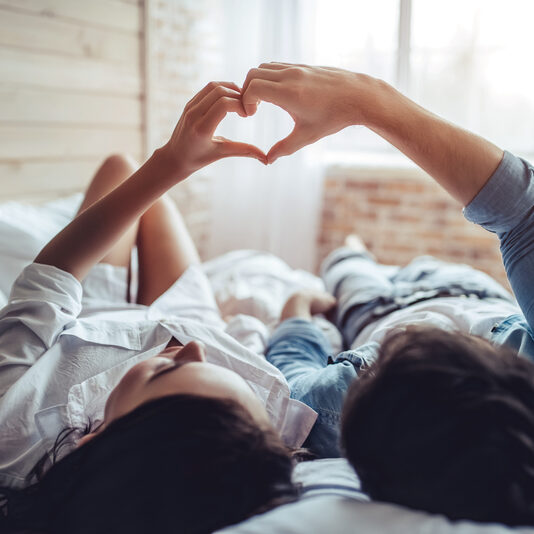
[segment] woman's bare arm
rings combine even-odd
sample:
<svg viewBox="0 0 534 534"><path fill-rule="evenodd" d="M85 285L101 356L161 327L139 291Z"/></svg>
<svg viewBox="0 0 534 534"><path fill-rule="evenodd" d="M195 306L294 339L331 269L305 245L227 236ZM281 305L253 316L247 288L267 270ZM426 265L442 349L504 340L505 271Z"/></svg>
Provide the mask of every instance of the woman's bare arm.
<svg viewBox="0 0 534 534"><path fill-rule="evenodd" d="M83 212L45 246L34 262L52 265L69 272L81 281L92 267L104 257L122 235L162 194L197 170L221 158L233 156L253 157L265 163L265 154L252 145L230 141L213 135L216 128L229 111L244 116L239 89L235 84L211 82L188 103L168 143L156 151L139 170L117 188Z"/></svg>

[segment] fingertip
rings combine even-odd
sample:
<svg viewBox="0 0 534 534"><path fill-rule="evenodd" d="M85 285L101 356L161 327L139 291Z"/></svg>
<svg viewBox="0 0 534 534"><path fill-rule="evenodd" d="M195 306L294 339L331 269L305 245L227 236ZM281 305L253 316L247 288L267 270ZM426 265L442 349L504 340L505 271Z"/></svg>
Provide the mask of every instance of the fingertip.
<svg viewBox="0 0 534 534"><path fill-rule="evenodd" d="M257 109L257 105L255 104L244 104L244 108L246 115L246 116L250 116L254 115Z"/></svg>
<svg viewBox="0 0 534 534"><path fill-rule="evenodd" d="M251 157L253 157L265 165L267 165L267 156L265 155L266 154L253 152L254 153L250 153Z"/></svg>
<svg viewBox="0 0 534 534"><path fill-rule="evenodd" d="M265 164L265 159L259 155L255 153L250 153L246 154L243 154L241 155L250 158L255 159L261 163Z"/></svg>
<svg viewBox="0 0 534 534"><path fill-rule="evenodd" d="M273 156L275 155L268 154L267 157L267 161L269 165L272 165L278 158L278 156Z"/></svg>

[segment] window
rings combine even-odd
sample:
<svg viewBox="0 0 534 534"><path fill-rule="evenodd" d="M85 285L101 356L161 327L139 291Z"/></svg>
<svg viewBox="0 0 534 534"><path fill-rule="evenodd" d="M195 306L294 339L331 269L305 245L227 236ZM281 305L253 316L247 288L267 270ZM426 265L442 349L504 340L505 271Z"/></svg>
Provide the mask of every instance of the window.
<svg viewBox="0 0 534 534"><path fill-rule="evenodd" d="M534 155L534 71L531 67L532 34L531 27L534 20L534 3L527 0L448 0L444 1L412 0L316 0L315 37L315 63L333 65L370 74L385 79L422 105L452 121L490 139L503 147L522 155ZM328 155L338 158L344 153L355 152L378 155L392 153L393 149L376 135L363 128L351 128L323 142Z"/></svg>

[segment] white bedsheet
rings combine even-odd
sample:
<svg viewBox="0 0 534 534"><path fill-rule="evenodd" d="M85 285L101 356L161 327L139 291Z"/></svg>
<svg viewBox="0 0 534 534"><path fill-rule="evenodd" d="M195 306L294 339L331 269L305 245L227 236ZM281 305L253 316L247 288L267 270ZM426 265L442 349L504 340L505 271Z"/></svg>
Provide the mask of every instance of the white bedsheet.
<svg viewBox="0 0 534 534"><path fill-rule="evenodd" d="M13 201L0 204L0 293L7 296L14 281L25 266L31 263L43 246L62 228L69 222L77 210L83 196L79 194L41 205L30 205Z"/></svg>
<svg viewBox="0 0 534 534"><path fill-rule="evenodd" d="M281 309L289 295L301 288L324 289L323 282L317 277L305 271L292 269L280 259L268 253L251 250L238 250L204 263L203 267L211 283L222 314L228 324L226 331L250 349L261 354L265 349L271 331L276 326ZM82 200L82 195L78 194L41 205L27 205L17 202L10 202L0 205L0 307L4 305L13 283L23 268L31 262L46 243L73 218ZM325 320L317 318L317 322L331 340L334 352L341 348L341 338L335 329Z"/></svg>
<svg viewBox="0 0 534 534"><path fill-rule="evenodd" d="M298 502L286 505L218 532L226 534L472 534L533 534L534 528L526 527L514 529L495 524L479 524L467 521L452 522L441 516L414 511L395 505L368 501L359 491L359 482L349 464L343 459L327 459L299 464L294 472L294 479L303 486L303 498Z"/></svg>

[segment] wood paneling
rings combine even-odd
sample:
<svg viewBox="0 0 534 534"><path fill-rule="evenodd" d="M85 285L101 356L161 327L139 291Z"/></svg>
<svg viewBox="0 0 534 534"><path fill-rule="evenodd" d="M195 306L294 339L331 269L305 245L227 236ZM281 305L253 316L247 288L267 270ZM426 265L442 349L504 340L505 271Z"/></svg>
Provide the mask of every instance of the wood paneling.
<svg viewBox="0 0 534 534"><path fill-rule="evenodd" d="M24 160L63 159L83 158L104 156L113 152L132 152L138 155L141 151L141 140L138 132L131 128L117 129L47 126L0 126L0 161Z"/></svg>
<svg viewBox="0 0 534 534"><path fill-rule="evenodd" d="M0 149L0 199L13 198L55 197L83 189L104 157L113 152L128 152L138 158L143 158L143 75L141 67L143 4L136 0L0 0Z"/></svg>
<svg viewBox="0 0 534 534"><path fill-rule="evenodd" d="M141 13L138 4L114 0L0 0L0 6L25 13L40 15L44 18L51 18L78 22L99 27L109 27L119 30L133 32L141 32Z"/></svg>
<svg viewBox="0 0 534 534"><path fill-rule="evenodd" d="M0 7L0 46L5 45L24 49L57 54L63 56L85 57L107 61L122 62L135 65L139 55L139 36L137 32L128 33L120 32L110 28L101 28L89 26L83 24L7 10Z"/></svg>
<svg viewBox="0 0 534 534"><path fill-rule="evenodd" d="M92 59L81 59L56 54L40 53L5 47L0 47L0 69L2 81L22 88L30 86L67 90L106 93L133 96L139 96L141 92L140 69L138 63L115 63Z"/></svg>
<svg viewBox="0 0 534 534"><path fill-rule="evenodd" d="M0 0L0 201L11 199L35 201L55 198L83 190L103 159L112 152L128 152L142 162L148 151L160 145L168 138L185 104L200 87L200 71L205 45L205 37L198 29L212 8L211 0L29 0ZM200 175L172 190L171 194L177 201L201 253L206 245L210 221L210 176Z"/></svg>
<svg viewBox="0 0 534 534"><path fill-rule="evenodd" d="M78 126L82 125L101 126L106 125L111 128L123 127L127 126L140 129L141 125L140 109L140 98L127 96L112 96L104 94L80 92L71 92L58 89L45 90L40 88L9 86L0 85L0 121L21 124L59 123L65 126L69 125Z"/></svg>
<svg viewBox="0 0 534 534"><path fill-rule="evenodd" d="M72 191L78 191L83 189L94 172L98 167L100 161L89 160L87 161L63 161L0 163L0 173L3 177L0 193L0 200L24 198L37 198L47 196L57 197L59 192L63 194ZM23 191L19 185L22 181L26 185Z"/></svg>

